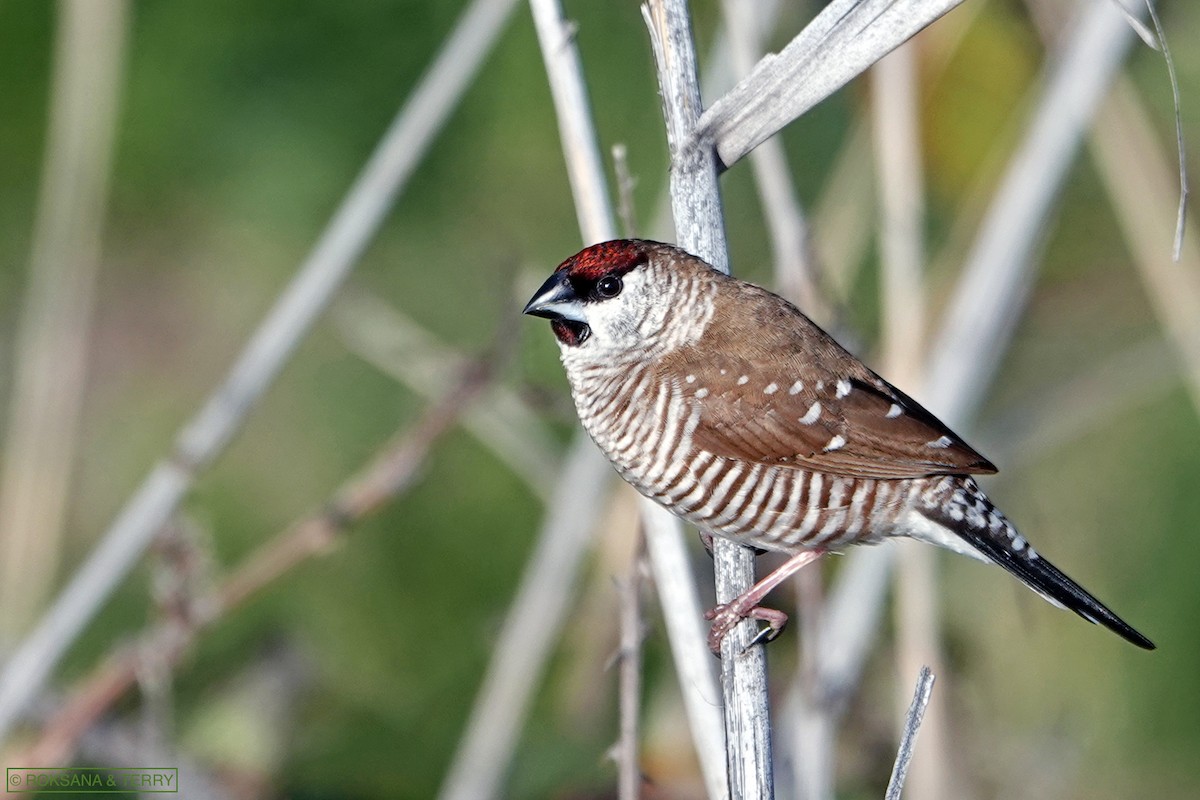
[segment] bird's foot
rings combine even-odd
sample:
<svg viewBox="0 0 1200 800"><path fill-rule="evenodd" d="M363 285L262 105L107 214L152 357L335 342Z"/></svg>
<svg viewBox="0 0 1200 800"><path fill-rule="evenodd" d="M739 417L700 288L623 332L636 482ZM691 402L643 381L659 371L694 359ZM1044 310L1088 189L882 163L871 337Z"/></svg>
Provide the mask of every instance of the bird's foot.
<svg viewBox="0 0 1200 800"><path fill-rule="evenodd" d="M743 649L748 649L754 645L772 641L783 631L788 621L788 615L782 611L751 604L754 600L745 594L730 603L719 605L705 613L704 618L713 622L707 638L708 645L715 655L720 655L722 641L743 619L755 619L767 623L752 638Z"/></svg>
<svg viewBox="0 0 1200 800"><path fill-rule="evenodd" d="M705 614L705 618L714 621L707 639L710 649L719 655L723 638L744 619L751 618L766 622L767 626L759 631L746 646L746 648L773 640L785 627L788 617L784 612L758 606L769 592L800 569L820 558L824 551L820 548L796 553L782 565L761 580L748 590L727 603L716 606Z"/></svg>

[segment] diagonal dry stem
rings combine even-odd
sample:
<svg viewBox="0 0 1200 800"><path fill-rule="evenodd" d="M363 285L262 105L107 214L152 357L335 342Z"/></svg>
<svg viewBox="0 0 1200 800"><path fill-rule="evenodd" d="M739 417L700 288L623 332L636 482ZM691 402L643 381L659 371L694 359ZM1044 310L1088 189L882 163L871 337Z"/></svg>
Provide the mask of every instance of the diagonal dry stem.
<svg viewBox="0 0 1200 800"><path fill-rule="evenodd" d="M354 526L411 488L435 443L459 422L464 413L493 382L498 360L489 358L470 364L442 397L433 400L416 423L393 437L367 465L338 489L321 511L298 520L256 549L207 597L200 600L190 614L175 617L142 633L135 644L117 647L78 686L47 723L33 745L9 763L26 763L50 766L69 762L80 738L119 702L138 682L144 664L150 659L160 668L174 668L204 631L225 619L266 588L292 573L299 565L328 552Z"/></svg>

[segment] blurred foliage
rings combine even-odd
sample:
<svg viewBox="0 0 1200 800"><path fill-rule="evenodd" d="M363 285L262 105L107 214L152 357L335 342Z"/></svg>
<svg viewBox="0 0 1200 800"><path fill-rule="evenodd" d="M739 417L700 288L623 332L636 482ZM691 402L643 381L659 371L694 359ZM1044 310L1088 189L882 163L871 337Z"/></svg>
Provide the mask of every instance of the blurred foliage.
<svg viewBox="0 0 1200 800"><path fill-rule="evenodd" d="M75 566L225 368L309 248L376 141L455 20L460 4L397 0L340 4L251 0L200 3L145 0L134 5L114 178L90 354L91 369L64 576ZM1200 423L1178 380L1064 446L1019 455L1023 466L990 482L997 500L1047 553L1160 644L1150 656L1047 606L996 570L946 558L945 613L952 673L939 676L935 699L953 710L959 770L975 796L1194 798L1200 789L1200 638L1194 565L1200 558ZM449 762L542 513L535 495L471 437L459 431L439 443L415 491L348 535L336 552L306 565L204 637L174 679L175 717L181 740L206 753L233 687L282 640L299 650L311 671L280 730L282 762L260 765L282 795L297 797L433 797ZM379 295L464 352L480 352L532 282L581 244L529 11L522 8L355 273L354 287ZM290 520L311 511L393 431L415 420L425 402L349 352L331 327L323 324L306 342L234 444L192 492L184 513L210 540L218 570L226 570ZM1013 440L991 422L1022 409L1035 416L1044 393L1159 330L1094 172L1084 157L1047 232L1041 276L992 398L974 431L1002 467ZM947 69L931 69L923 116L932 248L949 246L1018 135L1044 53L1020 2L973 0L934 27L928 52L950 49ZM43 0L0 1L0 170L0 376L10 374L45 133L54 5ZM602 141L628 145L637 207L648 226L664 183L665 146L646 35L635 3L571 4ZM616 643L608 621L566 638L525 732L510 783L512 797L598 796L614 783L605 753L615 734L614 673L602 673L590 703L568 702L566 673L579 637ZM894 739L891 661L878 654L842 740L845 797L879 797ZM815 204L844 137L867 104L861 80L789 128L783 136L805 204ZM151 565L126 583L72 653L62 677L79 678L110 648L154 616L146 596ZM741 275L768 282L767 243L749 170L738 166L723 179L735 266ZM1195 4L1166 2L1161 13L1176 45L1188 139L1199 143L1200 50L1188 44L1200 21ZM510 382L559 395L566 391L549 337L538 323L526 323ZM1130 68L1170 142L1170 97L1160 57L1144 48L1134 52ZM847 316L864 342L876 328L876 265L872 254L854 282ZM647 705L671 704L673 675L655 628L647 668ZM929 279L935 301L943 300L959 262L945 259ZM711 43L718 7L697 3L698 38ZM646 757L667 775L669 759L651 739ZM589 580L610 587L611 567L598 558ZM807 12L789 8L780 30L796 31ZM781 681L789 656L781 651L772 658Z"/></svg>

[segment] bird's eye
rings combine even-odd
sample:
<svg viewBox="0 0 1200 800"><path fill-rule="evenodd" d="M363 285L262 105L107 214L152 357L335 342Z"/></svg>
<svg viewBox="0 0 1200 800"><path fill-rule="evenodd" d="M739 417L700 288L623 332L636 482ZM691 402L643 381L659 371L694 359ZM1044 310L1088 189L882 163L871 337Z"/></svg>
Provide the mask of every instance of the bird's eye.
<svg viewBox="0 0 1200 800"><path fill-rule="evenodd" d="M606 299L617 296L622 291L623 285L619 277L611 276L607 276L600 279L597 283L595 289L596 293L599 298Z"/></svg>

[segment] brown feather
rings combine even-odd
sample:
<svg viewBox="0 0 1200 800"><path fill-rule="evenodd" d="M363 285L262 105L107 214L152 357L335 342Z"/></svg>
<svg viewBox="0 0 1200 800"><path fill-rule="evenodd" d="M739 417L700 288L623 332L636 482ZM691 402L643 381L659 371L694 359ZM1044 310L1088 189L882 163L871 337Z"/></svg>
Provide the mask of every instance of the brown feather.
<svg viewBox="0 0 1200 800"><path fill-rule="evenodd" d="M718 295L711 323L698 343L674 351L657 366L668 375L695 377L684 389L701 410L693 441L696 446L720 456L857 477L900 479L942 474L975 474L996 472L995 467L920 405L875 374L785 300L755 286L729 280Z"/></svg>

